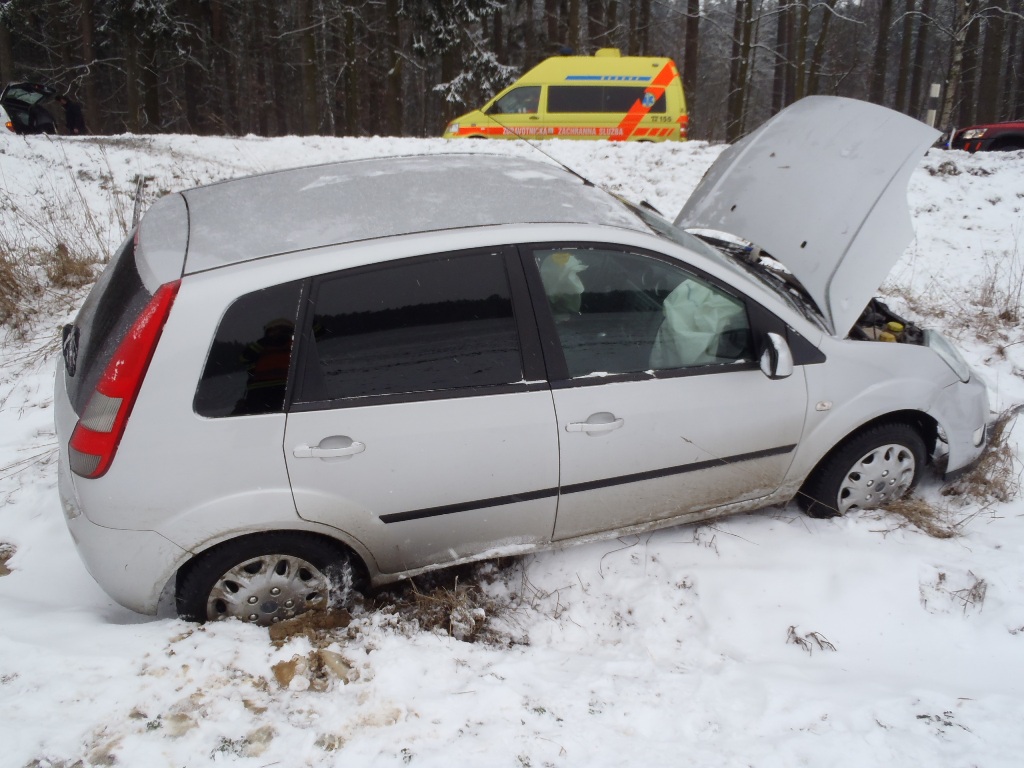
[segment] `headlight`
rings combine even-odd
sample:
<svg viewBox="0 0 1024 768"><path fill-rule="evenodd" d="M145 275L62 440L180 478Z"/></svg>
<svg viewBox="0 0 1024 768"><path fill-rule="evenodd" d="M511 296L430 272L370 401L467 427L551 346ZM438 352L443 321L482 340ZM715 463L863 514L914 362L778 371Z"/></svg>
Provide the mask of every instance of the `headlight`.
<svg viewBox="0 0 1024 768"><path fill-rule="evenodd" d="M457 134L459 130L459 124L454 122L448 125L445 132L451 134Z"/></svg>
<svg viewBox="0 0 1024 768"><path fill-rule="evenodd" d="M953 371L964 384L971 379L971 369L957 348L938 332L931 330L925 330L925 342L927 346L934 350Z"/></svg>
<svg viewBox="0 0 1024 768"><path fill-rule="evenodd" d="M983 137L986 133L986 129L982 128L975 129L971 129L964 131L963 135L963 139L967 140L974 139L978 139Z"/></svg>

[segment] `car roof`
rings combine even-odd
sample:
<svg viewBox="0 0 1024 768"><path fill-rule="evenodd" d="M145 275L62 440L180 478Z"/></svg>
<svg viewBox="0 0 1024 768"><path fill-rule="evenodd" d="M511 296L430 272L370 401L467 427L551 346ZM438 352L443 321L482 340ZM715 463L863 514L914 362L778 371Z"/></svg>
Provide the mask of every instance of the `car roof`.
<svg viewBox="0 0 1024 768"><path fill-rule="evenodd" d="M222 182L180 193L187 206L188 232L184 274L193 273L273 255L320 247L394 236L465 228L531 223L567 223L616 226L646 232L646 226L623 203L574 174L552 164L514 157L479 154L435 154L350 161L281 171ZM173 206L154 206L148 216L172 211ZM149 227L154 232L165 228Z"/></svg>

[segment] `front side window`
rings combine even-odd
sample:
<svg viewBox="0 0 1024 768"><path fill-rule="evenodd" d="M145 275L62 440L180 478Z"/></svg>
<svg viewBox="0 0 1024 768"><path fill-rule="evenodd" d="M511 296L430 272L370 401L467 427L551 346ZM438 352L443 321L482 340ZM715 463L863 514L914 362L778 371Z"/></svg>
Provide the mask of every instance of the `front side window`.
<svg viewBox="0 0 1024 768"><path fill-rule="evenodd" d="M306 361L296 400L306 402L494 386L522 380L522 360L504 259L499 252L440 256L342 273L322 279L314 287L314 307L307 334Z"/></svg>
<svg viewBox="0 0 1024 768"><path fill-rule="evenodd" d="M487 114L532 114L538 111L540 96L540 86L524 86L514 89L503 96L488 109Z"/></svg>
<svg viewBox="0 0 1024 768"><path fill-rule="evenodd" d="M599 248L563 248L535 250L534 255L570 376L574 378L604 373L619 373L692 368L753 361L750 325L743 301L712 283L676 265L646 255Z"/></svg>
<svg viewBox="0 0 1024 768"><path fill-rule="evenodd" d="M283 408L301 286L301 282L292 282L246 294L235 301L227 310L218 328L194 401L194 409L197 414L212 418L280 412Z"/></svg>

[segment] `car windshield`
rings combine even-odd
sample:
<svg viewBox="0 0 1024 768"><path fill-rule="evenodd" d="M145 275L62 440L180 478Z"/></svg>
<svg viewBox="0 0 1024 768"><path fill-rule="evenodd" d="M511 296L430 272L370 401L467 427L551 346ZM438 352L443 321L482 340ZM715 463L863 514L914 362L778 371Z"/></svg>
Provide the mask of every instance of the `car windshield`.
<svg viewBox="0 0 1024 768"><path fill-rule="evenodd" d="M691 233L677 227L652 211L627 203L628 207L657 234L675 243L705 256L735 271L750 275L779 295L796 310L817 324L822 325L823 317L819 309L800 283L776 261L747 243L734 242L707 235Z"/></svg>

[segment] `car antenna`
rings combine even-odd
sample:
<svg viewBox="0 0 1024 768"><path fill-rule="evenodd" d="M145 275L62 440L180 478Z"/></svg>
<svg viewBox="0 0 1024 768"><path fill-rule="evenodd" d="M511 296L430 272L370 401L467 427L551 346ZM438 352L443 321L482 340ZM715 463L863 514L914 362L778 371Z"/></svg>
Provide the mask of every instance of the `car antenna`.
<svg viewBox="0 0 1024 768"><path fill-rule="evenodd" d="M486 116L493 120L507 132L512 134L516 139L523 142L536 151L559 166L564 170L581 180L586 186L597 187L593 182L560 160L554 157L540 148L535 142L531 142L526 136L511 129L494 116L489 114Z"/></svg>
<svg viewBox="0 0 1024 768"><path fill-rule="evenodd" d="M580 179L586 186L597 187L593 182L560 160L554 157L540 148L537 143L529 141L525 136L516 132L508 127L493 115L488 114L487 117L495 122L504 129L507 133L511 133L515 138L522 141L572 175ZM639 206L650 210L659 216L665 216L657 208L645 200L639 202Z"/></svg>

